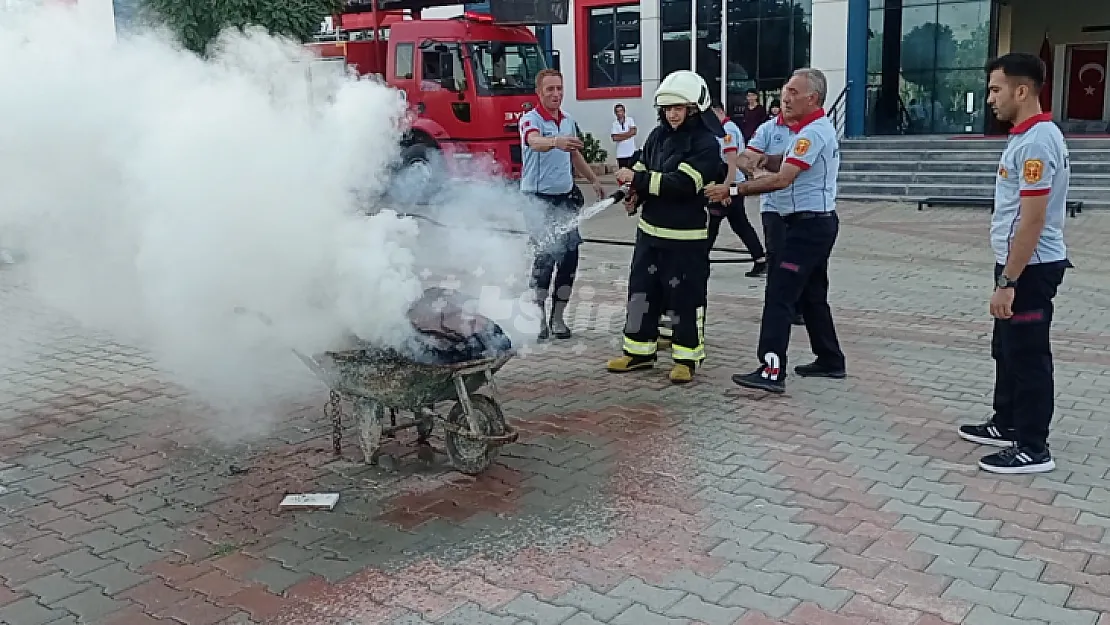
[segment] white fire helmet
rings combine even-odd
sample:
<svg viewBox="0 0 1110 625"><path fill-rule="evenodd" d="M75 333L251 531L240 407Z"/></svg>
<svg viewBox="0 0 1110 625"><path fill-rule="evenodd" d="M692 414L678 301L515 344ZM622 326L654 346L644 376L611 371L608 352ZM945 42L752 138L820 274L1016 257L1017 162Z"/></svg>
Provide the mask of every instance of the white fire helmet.
<svg viewBox="0 0 1110 625"><path fill-rule="evenodd" d="M655 106L659 107L685 104L697 107L700 112L705 112L710 108L711 100L706 82L698 73L688 70L677 70L667 75L660 84L655 93Z"/></svg>

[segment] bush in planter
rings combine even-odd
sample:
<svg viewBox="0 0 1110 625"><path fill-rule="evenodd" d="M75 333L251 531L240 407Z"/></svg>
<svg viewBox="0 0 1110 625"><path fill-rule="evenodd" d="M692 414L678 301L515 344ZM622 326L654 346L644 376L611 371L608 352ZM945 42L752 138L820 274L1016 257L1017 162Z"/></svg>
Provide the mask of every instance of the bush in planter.
<svg viewBox="0 0 1110 625"><path fill-rule="evenodd" d="M578 139L583 142L584 146L582 152L587 163L592 164L604 164L608 156L607 151L601 147L601 143L590 133L582 133L581 130L577 130Z"/></svg>

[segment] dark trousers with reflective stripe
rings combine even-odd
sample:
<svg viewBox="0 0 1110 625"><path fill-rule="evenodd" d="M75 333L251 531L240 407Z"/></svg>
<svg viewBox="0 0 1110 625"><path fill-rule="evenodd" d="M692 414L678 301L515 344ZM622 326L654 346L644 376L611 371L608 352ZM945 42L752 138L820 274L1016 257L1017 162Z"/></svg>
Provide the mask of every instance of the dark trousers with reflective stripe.
<svg viewBox="0 0 1110 625"><path fill-rule="evenodd" d="M829 258L838 235L839 219L835 214L799 213L782 217L784 228L780 238L772 244L770 255L772 262L769 268L758 348L760 362L779 375L787 366L787 349L789 344L792 322L797 311L803 315L812 350L822 366L843 370L846 358L840 348L828 300L828 268Z"/></svg>
<svg viewBox="0 0 1110 625"><path fill-rule="evenodd" d="M1019 443L1037 452L1045 449L1054 410L1054 390L1053 367L1050 343L1050 330L1053 314L1053 299L1070 263L1061 262L1028 265L1018 279L1012 308L1013 316L1006 320L995 319L990 352L996 363L996 379L994 393L995 424L1000 428L1013 430ZM994 274L996 281L1003 269L1003 265L996 265Z"/></svg>
<svg viewBox="0 0 1110 625"><path fill-rule="evenodd" d="M652 245L638 235L630 269L627 313L624 334L624 352L631 356L653 356L659 333L660 315L668 314L672 346L672 357L677 361L691 361L697 363L704 359L704 308L709 270L707 241L686 242L670 247Z"/></svg>

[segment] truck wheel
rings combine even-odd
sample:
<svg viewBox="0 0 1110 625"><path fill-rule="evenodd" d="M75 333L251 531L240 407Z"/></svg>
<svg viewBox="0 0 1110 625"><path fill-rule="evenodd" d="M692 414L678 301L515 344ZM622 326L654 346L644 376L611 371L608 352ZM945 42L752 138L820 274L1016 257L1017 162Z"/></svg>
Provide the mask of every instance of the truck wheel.
<svg viewBox="0 0 1110 625"><path fill-rule="evenodd" d="M417 203L427 201L432 191L433 183L436 179L435 171L442 166L442 159L440 151L434 147L421 143L417 143L404 148L401 153L401 162L397 174L396 181L401 184L394 187L394 193L398 198Z"/></svg>

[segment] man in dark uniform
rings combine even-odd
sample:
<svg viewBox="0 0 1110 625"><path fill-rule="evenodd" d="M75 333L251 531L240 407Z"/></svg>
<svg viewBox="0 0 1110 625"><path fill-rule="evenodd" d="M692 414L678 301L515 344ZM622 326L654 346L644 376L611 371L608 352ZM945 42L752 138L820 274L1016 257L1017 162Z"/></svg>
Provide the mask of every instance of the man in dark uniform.
<svg viewBox="0 0 1110 625"><path fill-rule="evenodd" d="M653 367L657 357L660 318L665 312L670 319L673 366L669 379L674 383L689 383L698 365L704 360L704 312L709 269L707 201L702 191L706 183L723 180L725 170L717 138L724 135L718 118L710 109L711 100L704 80L695 72L681 69L666 76L655 93L655 103L660 115L660 124L650 133L631 168L617 171L617 183L630 186L629 213L642 209L630 271L628 308L623 340L623 355L607 362L609 372L626 372Z"/></svg>
<svg viewBox="0 0 1110 625"><path fill-rule="evenodd" d="M791 325L796 309L801 309L816 361L794 368L797 375L845 378L845 357L840 348L828 300L828 262L838 234L839 221L835 211L836 185L840 156L836 129L826 116L823 105L827 96L827 80L819 69L798 69L783 88L783 117L793 141L777 173L745 182L730 188L715 184L706 193L714 201L733 195L748 195L789 190L780 209L785 227L780 246L774 252L774 264L769 271L758 349L761 366L752 373L734 375L732 379L737 385L774 393L785 393L785 372Z"/></svg>

